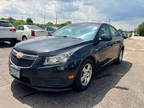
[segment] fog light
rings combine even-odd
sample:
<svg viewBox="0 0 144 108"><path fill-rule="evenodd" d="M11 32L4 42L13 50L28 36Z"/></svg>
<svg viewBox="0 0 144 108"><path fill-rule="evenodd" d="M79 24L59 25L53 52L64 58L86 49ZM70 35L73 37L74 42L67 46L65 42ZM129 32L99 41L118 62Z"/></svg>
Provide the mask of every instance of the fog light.
<svg viewBox="0 0 144 108"><path fill-rule="evenodd" d="M74 79L76 77L74 75L70 75L69 77L68 75L68 79Z"/></svg>

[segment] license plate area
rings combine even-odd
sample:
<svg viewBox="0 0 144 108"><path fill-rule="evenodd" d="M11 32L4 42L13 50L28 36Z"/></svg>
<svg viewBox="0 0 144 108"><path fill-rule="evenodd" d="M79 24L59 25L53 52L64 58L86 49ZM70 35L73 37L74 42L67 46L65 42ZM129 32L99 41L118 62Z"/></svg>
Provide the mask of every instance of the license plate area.
<svg viewBox="0 0 144 108"><path fill-rule="evenodd" d="M15 77L18 78L20 78L20 69L18 67L11 65L10 66L10 74Z"/></svg>

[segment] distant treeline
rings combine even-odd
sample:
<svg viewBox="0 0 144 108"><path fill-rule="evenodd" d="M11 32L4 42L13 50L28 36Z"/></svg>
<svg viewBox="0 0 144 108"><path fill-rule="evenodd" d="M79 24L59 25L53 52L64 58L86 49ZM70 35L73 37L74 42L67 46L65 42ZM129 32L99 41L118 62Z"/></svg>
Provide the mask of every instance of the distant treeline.
<svg viewBox="0 0 144 108"><path fill-rule="evenodd" d="M6 18L0 18L0 20L6 20L12 23L14 25L12 26L23 25L28 25L26 24L30 25L34 25L38 26L42 28L45 28L47 26L53 26L60 27L64 26L68 24L71 24L72 22L73 21L68 21L64 23L59 24L55 24L51 22L47 22L46 24L42 24L34 23L32 19L30 18L25 19L27 20L18 20L14 18L10 17Z"/></svg>

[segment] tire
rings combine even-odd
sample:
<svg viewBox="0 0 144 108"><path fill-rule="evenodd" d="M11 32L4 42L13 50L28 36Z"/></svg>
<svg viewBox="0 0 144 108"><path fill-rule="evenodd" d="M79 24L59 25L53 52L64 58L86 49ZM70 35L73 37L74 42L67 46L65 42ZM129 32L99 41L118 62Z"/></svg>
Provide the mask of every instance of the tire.
<svg viewBox="0 0 144 108"><path fill-rule="evenodd" d="M22 41L26 41L27 39L26 35L25 37L24 35L22 38Z"/></svg>
<svg viewBox="0 0 144 108"><path fill-rule="evenodd" d="M75 79L74 84L74 90L77 91L82 91L86 90L89 86L91 82L94 72L95 68L94 62L90 59L86 59L81 65L78 73ZM84 73L84 70L89 70L89 72L87 71L88 72L85 71ZM88 69L88 67L90 68L92 69ZM86 79L85 81L86 77L87 79L87 82ZM88 76L90 77L88 78L87 78ZM87 72L87 76L86 74Z"/></svg>
<svg viewBox="0 0 144 108"><path fill-rule="evenodd" d="M13 45L13 46L18 42L16 40L12 40L11 42L10 40L11 45Z"/></svg>
<svg viewBox="0 0 144 108"><path fill-rule="evenodd" d="M119 53L119 55L116 61L117 64L121 64L123 60L123 52L125 52L121 49Z"/></svg>

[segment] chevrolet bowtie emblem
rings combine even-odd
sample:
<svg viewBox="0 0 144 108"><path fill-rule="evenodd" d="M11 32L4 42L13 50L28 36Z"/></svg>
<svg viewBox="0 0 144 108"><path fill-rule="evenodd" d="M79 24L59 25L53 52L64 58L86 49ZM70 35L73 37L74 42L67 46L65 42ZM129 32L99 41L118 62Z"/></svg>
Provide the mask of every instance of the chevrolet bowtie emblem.
<svg viewBox="0 0 144 108"><path fill-rule="evenodd" d="M23 54L21 53L17 53L16 56L18 59L22 58L23 56Z"/></svg>

